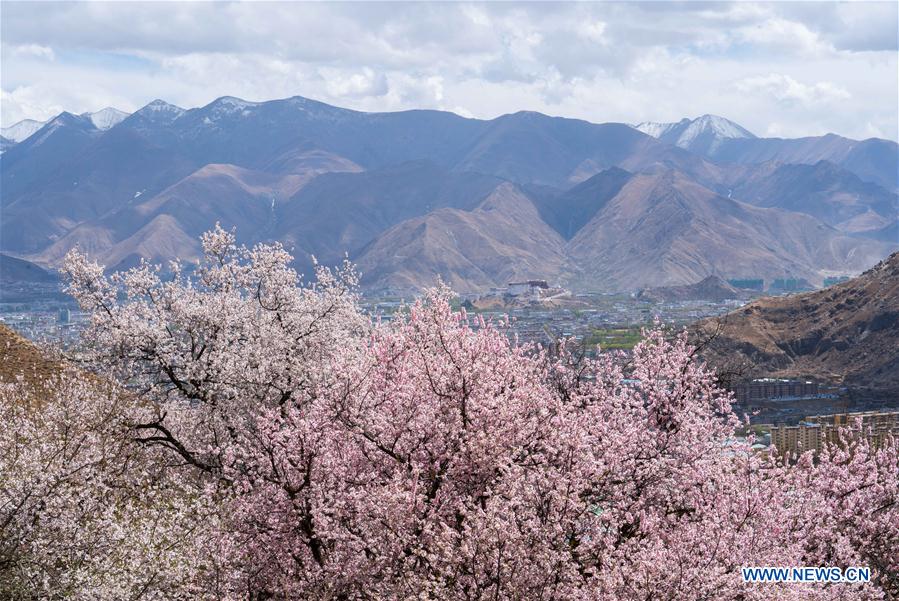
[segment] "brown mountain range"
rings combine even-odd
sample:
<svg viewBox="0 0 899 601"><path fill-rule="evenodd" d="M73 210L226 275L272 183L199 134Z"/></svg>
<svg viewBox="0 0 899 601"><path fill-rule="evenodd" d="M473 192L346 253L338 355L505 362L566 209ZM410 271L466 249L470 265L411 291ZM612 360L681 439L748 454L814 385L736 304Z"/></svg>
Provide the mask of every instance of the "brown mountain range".
<svg viewBox="0 0 899 601"><path fill-rule="evenodd" d="M664 169L623 178L620 168L598 174L577 186L571 195L537 202L518 186L505 182L474 209L442 209L398 223L375 238L356 258L368 287L415 288L431 285L437 274L464 293L502 285L511 279L528 278L548 279L577 289L616 290L694 282L713 274L729 277L764 273L776 277L789 276L821 281L823 272L857 273L889 253L889 243L851 237L806 214L749 205L721 196L700 185L681 172ZM565 215L577 208L577 220L552 220L554 203L562 204ZM578 190L586 190L597 199L591 203L571 204L584 194ZM604 178L613 178L615 186L593 184ZM566 241L574 225L578 231Z"/></svg>
<svg viewBox="0 0 899 601"><path fill-rule="evenodd" d="M583 269L583 280L600 289L620 289L688 284L713 274L736 278L746 274L779 274L773 277L792 276L821 281L821 270L857 273L887 254L890 247L881 242L852 238L806 214L745 204L715 193L676 171L663 171L653 174L639 174L625 184L570 241L567 248L569 256Z"/></svg>
<svg viewBox="0 0 899 601"><path fill-rule="evenodd" d="M864 154L851 150L855 141L830 136L796 141L719 137L743 129L721 117L705 116L715 135L693 149L675 145L621 123L597 124L525 111L483 121L438 111L369 113L347 110L299 97L256 103L225 96L203 107L187 110L156 100L109 129L98 129L90 120L64 113L3 153L0 166L0 253L55 268L67 250L77 246L112 269L130 266L142 258L164 263L175 258L193 261L199 250L197 236L217 223L235 229L241 243L280 241L295 254L297 269L308 274L312 257L332 265L347 255L361 266L366 286L417 288L431 284L438 274L461 290L479 290L520 277L547 279L574 289L611 290L688 284L713 274L745 278L802 278L819 285L825 276L857 274L897 249L896 144L887 140L857 142Z"/></svg>
<svg viewBox="0 0 899 601"><path fill-rule="evenodd" d="M896 248L888 241L851 236L805 213L743 203L717 194L682 172L656 166L651 172L632 174L617 167L601 172L559 196L484 175L449 172L425 161L370 171L278 175L225 164L208 165L146 200L138 198L101 218L81 224L31 259L43 265L57 265L68 250L77 246L113 269L131 266L142 257L161 263L177 257L189 261L199 256L199 235L217 222L236 228L241 242L280 240L294 252L299 270L309 274L312 256L329 265L347 255L360 266L365 287L417 289L431 285L439 276L461 292L482 291L518 278L546 279L577 289L614 290L691 284L713 274L725 277L799 277L815 283L830 273L858 273Z"/></svg>
<svg viewBox="0 0 899 601"><path fill-rule="evenodd" d="M895 253L857 278L819 291L782 297L759 299L724 317L701 321L694 327L701 337L717 331L719 335L705 348L704 355L714 364L741 362L754 367L751 375L815 377L891 395L899 394L899 253Z"/></svg>
<svg viewBox="0 0 899 601"><path fill-rule="evenodd" d="M472 211L444 207L425 216L407 220L389 229L363 250L357 264L363 275L363 283L383 287L417 289L433 285L438 276L457 291L468 292L505 285L508 281L533 278L568 279L565 240L542 220L533 202L514 185L504 182Z"/></svg>

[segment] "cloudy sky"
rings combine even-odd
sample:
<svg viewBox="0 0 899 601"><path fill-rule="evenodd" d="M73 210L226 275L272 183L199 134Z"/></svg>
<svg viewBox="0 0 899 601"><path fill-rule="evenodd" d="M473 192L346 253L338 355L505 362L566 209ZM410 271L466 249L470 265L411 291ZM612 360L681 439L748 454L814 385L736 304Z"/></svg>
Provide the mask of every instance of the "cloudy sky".
<svg viewBox="0 0 899 601"><path fill-rule="evenodd" d="M109 105L131 112L157 97L190 109L226 94L258 101L300 95L351 108L378 111L434 107L484 119L522 109L601 122L669 121L711 113L729 117L759 135L792 137L833 132L852 137L898 138L897 2L817 3L547 3L236 3L126 2L66 3L2 1L2 55L0 117L5 127L23 118L47 119L61 111L93 111Z"/></svg>

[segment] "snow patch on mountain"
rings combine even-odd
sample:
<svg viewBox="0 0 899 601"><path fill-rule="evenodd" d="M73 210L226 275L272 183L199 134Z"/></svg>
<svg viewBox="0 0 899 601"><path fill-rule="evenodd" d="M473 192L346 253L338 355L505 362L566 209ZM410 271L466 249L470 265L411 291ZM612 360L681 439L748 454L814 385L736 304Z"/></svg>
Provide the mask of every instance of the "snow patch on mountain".
<svg viewBox="0 0 899 601"><path fill-rule="evenodd" d="M1 129L0 133L3 137L18 143L23 141L42 128L48 122L29 119L25 119L7 127Z"/></svg>
<svg viewBox="0 0 899 601"><path fill-rule="evenodd" d="M259 105L261 103L246 101L235 97L225 96L227 97L222 97L214 101L211 105L212 106L220 110L229 110L233 112L240 111L249 107L254 107Z"/></svg>
<svg viewBox="0 0 899 601"><path fill-rule="evenodd" d="M675 123L643 122L632 127L654 138L660 138L673 129L685 123L685 122L689 123L689 119L683 119L681 122Z"/></svg>
<svg viewBox="0 0 899 601"><path fill-rule="evenodd" d="M364 113L358 111L330 105L300 96L295 96L278 102L282 102L299 112L304 113L307 118L333 123L340 123L353 118ZM369 118L378 118L384 113L368 113Z"/></svg>
<svg viewBox="0 0 899 601"><path fill-rule="evenodd" d="M94 126L101 130L107 130L121 122L130 115L130 114L112 107L107 107L99 111L83 113L82 116L90 119Z"/></svg>
<svg viewBox="0 0 899 601"><path fill-rule="evenodd" d="M686 118L676 123L667 123L645 122L635 125L635 129L661 140L692 151L695 144L700 143L712 149L718 146L723 141L728 139L749 138L757 137L741 126L723 117L707 114L692 120Z"/></svg>
<svg viewBox="0 0 899 601"><path fill-rule="evenodd" d="M156 99L137 111L137 114L149 117L155 114L159 114L179 116L185 113L185 110L175 105L171 104L159 99Z"/></svg>
<svg viewBox="0 0 899 601"><path fill-rule="evenodd" d="M151 102L134 113L131 117L127 119L126 123L139 128L143 128L148 126L165 126L170 125L184 115L188 113L185 109L158 99Z"/></svg>
<svg viewBox="0 0 899 601"><path fill-rule="evenodd" d="M260 103L246 101L235 97L226 96L217 99L202 109L206 114L203 119L203 123L209 125L213 124L220 119L229 117L238 113L243 116L249 115L253 108L257 107Z"/></svg>
<svg viewBox="0 0 899 601"><path fill-rule="evenodd" d="M746 138L755 138L756 136L741 126L725 118L713 115L703 115L703 116L691 122L679 137L679 142L689 143L703 133L710 132L721 138L729 139Z"/></svg>
<svg viewBox="0 0 899 601"><path fill-rule="evenodd" d="M52 120L40 121L29 119L25 119L1 130L0 135L5 138L14 142L19 143L30 137L46 125L58 119L59 115ZM80 117L87 118L98 130L107 130L125 119L130 114L111 107L107 107L99 111L82 113Z"/></svg>

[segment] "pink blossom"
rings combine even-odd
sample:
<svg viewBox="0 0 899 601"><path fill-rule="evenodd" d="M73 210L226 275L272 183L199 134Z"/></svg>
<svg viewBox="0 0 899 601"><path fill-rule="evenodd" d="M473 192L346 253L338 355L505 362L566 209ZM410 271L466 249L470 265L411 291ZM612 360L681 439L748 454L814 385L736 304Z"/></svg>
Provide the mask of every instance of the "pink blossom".
<svg viewBox="0 0 899 601"><path fill-rule="evenodd" d="M206 256L191 278L176 264L169 279L147 264L111 278L81 255L71 252L66 263L71 291L94 318L87 335L93 361L140 399L125 413L133 447L143 452L138 474L157 470L168 484L157 493L182 519L167 518L165 539L174 538L184 581L226 598L379 599L889 599L899 595L899 457L895 440L876 450L861 440L789 466L759 456L733 435L740 422L730 408L731 397L693 357L685 335L670 337L660 328L649 331L630 357L601 353L594 359L511 343L502 324L470 327L466 314L451 310L447 289L432 290L390 323L372 322L360 313L354 291L356 276L349 264L335 272L320 268L315 283L302 285L281 246L237 247L233 235L218 228L202 237ZM740 566L871 566L875 581L864 585L743 584ZM58 513L71 523L73 497L64 498ZM86 483L72 493L91 499L100 493ZM133 478L130 465L109 476ZM31 436L56 440L53 428ZM52 521L39 507L30 514ZM101 441L90 439L88 457ZM85 410L98 400L79 400Z"/></svg>

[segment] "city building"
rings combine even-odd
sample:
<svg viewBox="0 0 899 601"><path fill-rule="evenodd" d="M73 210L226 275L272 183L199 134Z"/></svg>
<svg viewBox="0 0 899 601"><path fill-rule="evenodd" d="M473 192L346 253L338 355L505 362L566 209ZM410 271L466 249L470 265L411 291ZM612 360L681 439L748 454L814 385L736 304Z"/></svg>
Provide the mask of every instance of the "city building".
<svg viewBox="0 0 899 601"><path fill-rule="evenodd" d="M860 426L864 435L875 444L882 444L888 436L899 437L899 411L867 411L836 414L807 416L805 422L820 424L832 433L841 428ZM828 440L833 439L835 436L829 435Z"/></svg>
<svg viewBox="0 0 899 601"><path fill-rule="evenodd" d="M777 278L772 281L769 287L769 291L781 293L784 292L795 292L813 290L814 288L808 281L803 278Z"/></svg>
<svg viewBox="0 0 899 601"><path fill-rule="evenodd" d="M770 427L771 445L775 447L779 455L791 455L810 450L819 451L822 445L824 429L821 424L807 422L803 421L794 426L780 425Z"/></svg>
<svg viewBox="0 0 899 601"><path fill-rule="evenodd" d="M527 280L529 281L517 282L509 282L507 289L507 293L512 296L535 295L540 290L545 290L549 288L547 281L543 280Z"/></svg>
<svg viewBox="0 0 899 601"><path fill-rule="evenodd" d="M849 280L849 276L835 276L831 277L825 277L823 281L823 286L826 287L845 282Z"/></svg>
<svg viewBox="0 0 899 601"><path fill-rule="evenodd" d="M808 416L796 426L789 426L781 424L769 427L771 443L780 455L793 455L809 450L817 452L826 444L840 444L842 431L844 436L862 436L876 446L883 444L890 436L899 438L899 411L876 412L872 411L823 415Z"/></svg>
<svg viewBox="0 0 899 601"><path fill-rule="evenodd" d="M817 397L820 393L819 385L816 381L795 379L761 378L739 383L734 386L736 401L743 404L754 401L777 399L792 399Z"/></svg>
<svg viewBox="0 0 899 601"><path fill-rule="evenodd" d="M754 290L760 292L764 290L764 280L760 278L734 278L728 280L728 283L734 287L740 289Z"/></svg>

